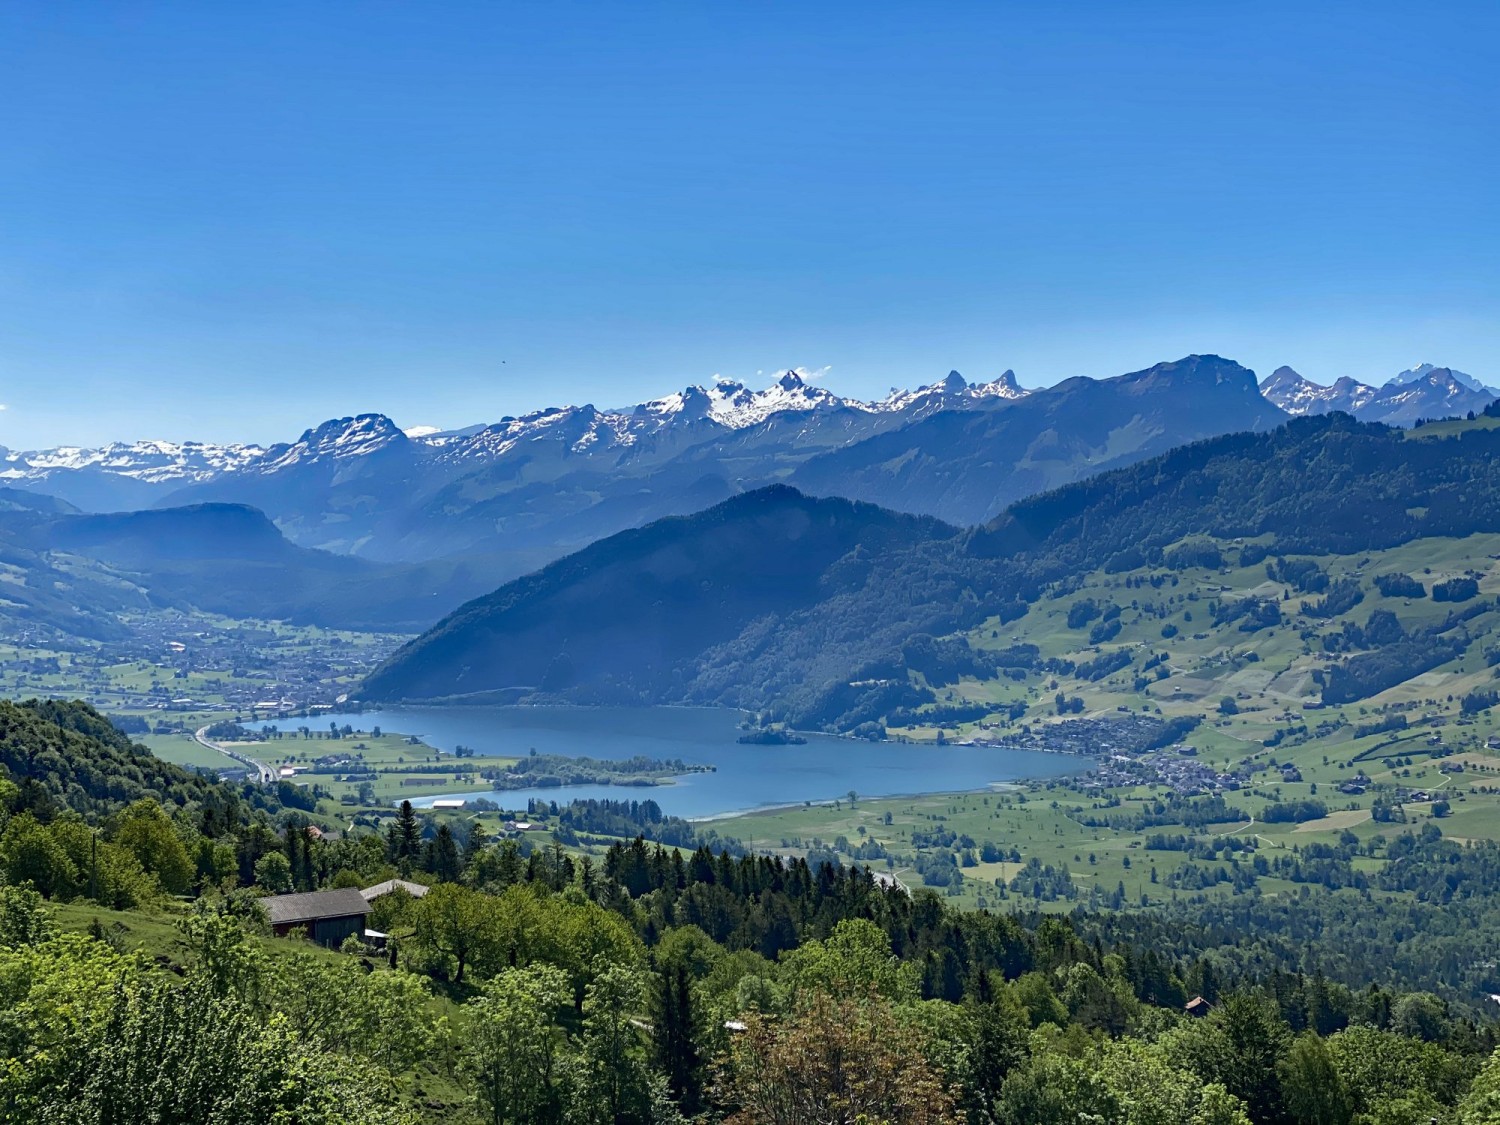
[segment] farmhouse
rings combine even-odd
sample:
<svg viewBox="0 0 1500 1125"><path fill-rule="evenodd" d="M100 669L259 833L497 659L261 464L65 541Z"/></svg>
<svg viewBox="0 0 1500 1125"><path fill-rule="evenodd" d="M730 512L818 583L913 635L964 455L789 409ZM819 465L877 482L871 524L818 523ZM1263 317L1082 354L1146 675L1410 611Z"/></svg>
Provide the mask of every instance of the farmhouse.
<svg viewBox="0 0 1500 1125"><path fill-rule="evenodd" d="M336 948L350 935L362 935L370 907L360 889L349 889L271 896L261 900L274 934L283 937L294 929L305 928L311 940L323 945Z"/></svg>

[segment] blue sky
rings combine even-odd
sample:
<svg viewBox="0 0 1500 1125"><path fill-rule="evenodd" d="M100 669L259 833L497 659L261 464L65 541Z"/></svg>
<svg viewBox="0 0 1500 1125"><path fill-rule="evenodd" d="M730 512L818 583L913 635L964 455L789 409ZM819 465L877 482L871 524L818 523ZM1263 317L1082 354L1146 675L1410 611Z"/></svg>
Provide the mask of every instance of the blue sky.
<svg viewBox="0 0 1500 1125"><path fill-rule="evenodd" d="M279 440L329 416L380 409L404 424L457 425L566 401L621 405L719 374L752 380L783 366L823 367L834 390L872 396L957 370L981 379L1013 366L1025 384L1118 373L1199 350L1227 354L1265 374L1284 362L1325 383L1345 373L1374 382L1423 359L1500 382L1500 174L1500 4L987 3L983 4L36 3L0 5L0 430L11 448L134 437Z"/></svg>

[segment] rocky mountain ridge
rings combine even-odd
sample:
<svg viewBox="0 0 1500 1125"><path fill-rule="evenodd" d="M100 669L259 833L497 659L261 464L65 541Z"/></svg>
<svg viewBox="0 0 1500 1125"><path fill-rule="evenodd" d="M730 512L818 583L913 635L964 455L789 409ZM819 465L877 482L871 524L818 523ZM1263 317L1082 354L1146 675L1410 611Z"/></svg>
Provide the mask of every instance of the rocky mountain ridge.
<svg viewBox="0 0 1500 1125"><path fill-rule="evenodd" d="M1376 421L1395 426L1411 426L1420 421L1475 414L1500 396L1500 392L1484 386L1472 376L1444 367L1423 363L1399 373L1378 389L1346 376L1327 386L1311 382L1287 365L1279 368L1259 386L1264 397L1293 416L1329 413L1340 410L1364 421Z"/></svg>

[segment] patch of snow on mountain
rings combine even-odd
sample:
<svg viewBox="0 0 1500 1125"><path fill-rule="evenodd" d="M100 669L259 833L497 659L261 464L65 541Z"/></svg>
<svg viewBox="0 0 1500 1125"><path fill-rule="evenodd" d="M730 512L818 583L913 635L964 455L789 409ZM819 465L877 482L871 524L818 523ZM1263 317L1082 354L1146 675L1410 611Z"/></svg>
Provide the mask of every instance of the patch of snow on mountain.
<svg viewBox="0 0 1500 1125"><path fill-rule="evenodd" d="M1008 370L991 382L971 385L956 371L951 371L944 379L932 384L919 387L915 391L893 388L887 397L872 405L872 409L887 412L929 413L945 409L958 409L1024 397L1029 392L1018 385L1013 371Z"/></svg>

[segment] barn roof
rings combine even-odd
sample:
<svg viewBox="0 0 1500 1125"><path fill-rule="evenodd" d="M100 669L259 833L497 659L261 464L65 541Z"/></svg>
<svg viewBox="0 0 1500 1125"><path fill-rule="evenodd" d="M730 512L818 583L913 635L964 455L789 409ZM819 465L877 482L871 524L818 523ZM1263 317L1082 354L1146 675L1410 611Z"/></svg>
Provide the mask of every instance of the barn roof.
<svg viewBox="0 0 1500 1125"><path fill-rule="evenodd" d="M359 889L347 888L335 890L272 896L260 900L272 925L307 922L323 919L369 914L369 906Z"/></svg>

